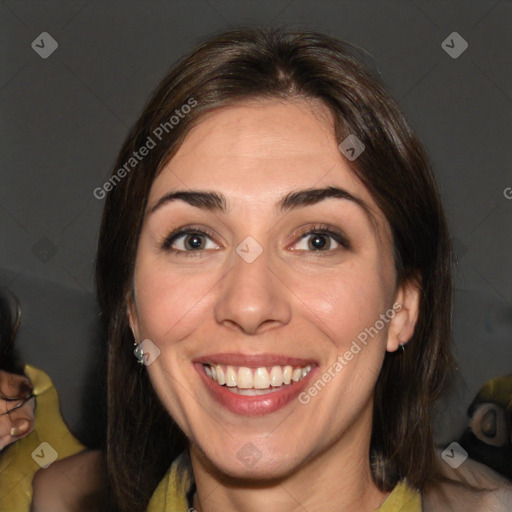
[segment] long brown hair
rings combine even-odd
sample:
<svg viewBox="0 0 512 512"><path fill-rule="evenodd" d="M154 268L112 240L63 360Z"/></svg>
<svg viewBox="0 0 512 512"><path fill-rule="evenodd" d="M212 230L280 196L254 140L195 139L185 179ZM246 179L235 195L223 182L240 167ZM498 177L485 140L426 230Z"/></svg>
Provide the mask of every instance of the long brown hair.
<svg viewBox="0 0 512 512"><path fill-rule="evenodd" d="M24 365L18 353L15 348L15 340L21 320L21 307L17 298L5 289L0 289L0 370L19 375L24 375Z"/></svg>
<svg viewBox="0 0 512 512"><path fill-rule="evenodd" d="M350 167L369 190L391 226L398 284L413 278L421 289L420 312L415 332L404 353L387 353L376 387L371 450L373 476L382 490L390 490L402 477L419 490L424 488L432 477L435 458L431 427L432 405L444 387L453 365L450 347L451 315L451 253L448 231L434 176L421 144L375 72L365 62L365 54L349 44L320 33L251 28L228 31L208 39L175 65L154 92L120 151L108 188L98 247L96 272L97 288L108 341L108 409L107 466L113 492L120 511L142 511L171 463L187 446L186 438L160 403L144 370L140 368L133 354L133 338L128 324L126 300L131 290L138 239L150 189L156 176L177 150L191 127L201 121L201 116L217 108L251 98L317 98L333 113L338 143L352 133L365 144L365 150ZM126 164L142 146L148 145L149 137L157 144L132 168ZM179 122L170 122L171 117L180 112ZM194 108L182 109L194 102Z"/></svg>

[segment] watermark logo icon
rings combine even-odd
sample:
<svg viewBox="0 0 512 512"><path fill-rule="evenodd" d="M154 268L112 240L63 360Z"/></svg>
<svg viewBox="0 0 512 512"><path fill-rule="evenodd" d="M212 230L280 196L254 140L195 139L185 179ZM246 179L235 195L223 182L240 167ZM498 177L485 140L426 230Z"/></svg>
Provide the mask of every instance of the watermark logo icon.
<svg viewBox="0 0 512 512"><path fill-rule="evenodd" d="M236 456L246 467L251 468L260 460L262 456L262 452L252 443L248 442L237 452Z"/></svg>
<svg viewBox="0 0 512 512"><path fill-rule="evenodd" d="M237 246L236 251L238 255L248 263L252 263L262 254L263 250L262 246L252 237L248 236Z"/></svg>
<svg viewBox="0 0 512 512"><path fill-rule="evenodd" d="M58 43L50 34L46 32L42 32L31 44L32 49L37 53L38 53L41 58L46 59L53 54L58 47Z"/></svg>
<svg viewBox="0 0 512 512"><path fill-rule="evenodd" d="M160 355L160 350L150 339L146 339L142 342L135 348L134 353L138 360L146 366L150 366Z"/></svg>
<svg viewBox="0 0 512 512"><path fill-rule="evenodd" d="M443 49L451 58L456 59L466 51L468 47L468 43L458 32L453 32L440 44Z"/></svg>
<svg viewBox="0 0 512 512"><path fill-rule="evenodd" d="M46 442L42 442L32 453L31 455L33 459L40 467L44 469L50 466L58 457L58 453L50 444Z"/></svg>
<svg viewBox="0 0 512 512"><path fill-rule="evenodd" d="M47 237L44 237L34 244L32 248L32 252L38 259L44 263L48 262L57 252L57 248L53 242Z"/></svg>
<svg viewBox="0 0 512 512"><path fill-rule="evenodd" d="M353 134L351 134L343 140L339 145L339 149L348 160L353 161L357 159L365 149L364 143Z"/></svg>
<svg viewBox="0 0 512 512"><path fill-rule="evenodd" d="M456 442L452 442L442 453L442 457L444 461L454 469L457 469L468 457L468 452L461 446Z"/></svg>

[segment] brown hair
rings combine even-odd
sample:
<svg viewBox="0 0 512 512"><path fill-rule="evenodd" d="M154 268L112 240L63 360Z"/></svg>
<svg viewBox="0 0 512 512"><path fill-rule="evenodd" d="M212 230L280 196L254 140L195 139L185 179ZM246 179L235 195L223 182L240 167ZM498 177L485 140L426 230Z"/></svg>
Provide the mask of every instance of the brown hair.
<svg viewBox="0 0 512 512"><path fill-rule="evenodd" d="M422 490L433 476L435 455L431 427L432 405L442 390L453 366L450 348L451 314L451 252L447 227L434 176L421 144L376 75L364 62L365 56L352 45L319 33L250 28L229 31L210 38L177 63L156 89L122 147L113 172L118 178L107 195L98 246L96 274L99 298L108 339L108 407L107 464L113 492L121 511L142 511L171 463L187 446L186 438L163 407L153 390L146 372L140 369L133 352L133 338L128 324L126 299L131 290L138 238L150 189L156 176L177 150L191 127L201 121L201 116L217 108L243 100L258 98L313 98L321 100L331 111L335 120L335 134L339 142L352 133L364 143L366 149L351 165L353 171L369 190L391 226L398 285L409 279L416 281L421 290L419 319L414 334L404 353L387 353L376 387L371 450L373 476L382 490L391 490L399 479L406 478L411 486ZM119 173L136 151L154 137L154 130L167 121L168 133L131 172ZM196 105L171 128L168 119L192 100Z"/></svg>
<svg viewBox="0 0 512 512"><path fill-rule="evenodd" d="M19 375L24 375L24 365L15 348L14 343L21 320L21 307L17 298L6 290L2 289L0 291L0 370ZM15 309L15 313L13 316L13 309Z"/></svg>

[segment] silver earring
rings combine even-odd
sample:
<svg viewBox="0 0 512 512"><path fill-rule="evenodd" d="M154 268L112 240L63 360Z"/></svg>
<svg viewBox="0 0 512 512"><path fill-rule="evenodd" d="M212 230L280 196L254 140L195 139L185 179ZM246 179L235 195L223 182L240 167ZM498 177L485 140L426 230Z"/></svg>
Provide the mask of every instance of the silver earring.
<svg viewBox="0 0 512 512"><path fill-rule="evenodd" d="M399 342L399 347L401 348L402 354L405 350L405 345L404 343L400 341L400 334L402 333L399 333L397 337L397 339Z"/></svg>
<svg viewBox="0 0 512 512"><path fill-rule="evenodd" d="M134 347L135 345L134 354L137 359L139 364L144 364L144 351L141 345L138 344L136 340L134 340Z"/></svg>

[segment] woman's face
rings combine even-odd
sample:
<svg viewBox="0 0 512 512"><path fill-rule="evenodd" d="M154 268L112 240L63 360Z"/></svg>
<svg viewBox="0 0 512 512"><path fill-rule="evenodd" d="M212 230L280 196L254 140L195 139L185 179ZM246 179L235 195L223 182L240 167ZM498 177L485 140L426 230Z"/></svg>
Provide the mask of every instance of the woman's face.
<svg viewBox="0 0 512 512"><path fill-rule="evenodd" d="M414 322L411 290L396 289L390 227L364 185L355 177L336 143L331 116L321 104L301 100L293 102L248 102L210 113L190 131L181 147L153 183L138 248L134 278L134 300L128 305L135 336L147 349L154 344L161 353L146 367L158 397L191 441L220 471L233 476L274 477L286 475L319 455L347 446L367 447L371 428L372 394L386 350L394 350L411 336Z"/></svg>

